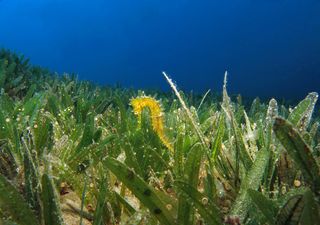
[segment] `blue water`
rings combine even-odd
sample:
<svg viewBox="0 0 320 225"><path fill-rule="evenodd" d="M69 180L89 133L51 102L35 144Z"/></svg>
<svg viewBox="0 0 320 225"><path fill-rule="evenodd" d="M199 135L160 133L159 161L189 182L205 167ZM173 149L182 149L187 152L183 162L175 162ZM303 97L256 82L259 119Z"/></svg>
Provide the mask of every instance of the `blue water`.
<svg viewBox="0 0 320 225"><path fill-rule="evenodd" d="M128 87L169 89L160 72L165 70L177 83L179 87L185 90L205 91L210 88L215 91L221 91L224 71L229 70L229 92L252 96L301 98L311 91L320 91L320 0L135 0L94 0L90 1L76 0L1 0L0 5L0 47L12 49L31 58L31 62L58 72L76 72L80 79L91 80L101 84L113 84L118 83Z"/></svg>

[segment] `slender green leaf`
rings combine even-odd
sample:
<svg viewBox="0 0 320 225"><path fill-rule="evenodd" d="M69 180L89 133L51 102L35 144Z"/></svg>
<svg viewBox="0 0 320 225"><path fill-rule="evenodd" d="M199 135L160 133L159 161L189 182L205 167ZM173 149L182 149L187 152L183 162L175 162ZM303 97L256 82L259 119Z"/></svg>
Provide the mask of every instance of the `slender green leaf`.
<svg viewBox="0 0 320 225"><path fill-rule="evenodd" d="M251 208L252 204L251 198L249 196L247 191L249 188L253 190L257 190L259 187L265 171L265 169L268 163L270 155L270 153L267 149L263 149L258 152L255 160L251 168L244 179L241 184L240 191L240 192L235 202L231 212L231 215L235 215L239 216L241 220L244 220L247 215L249 209Z"/></svg>
<svg viewBox="0 0 320 225"><path fill-rule="evenodd" d="M276 225L298 225L301 217L304 206L303 196L301 195L296 195L288 200L288 201L280 210L277 216L276 221Z"/></svg>
<svg viewBox="0 0 320 225"><path fill-rule="evenodd" d="M298 104L290 114L288 118L289 123L290 122L300 130L302 131L306 129L308 126L310 122L313 111L318 98L318 94L314 92L312 92L302 101Z"/></svg>
<svg viewBox="0 0 320 225"><path fill-rule="evenodd" d="M248 192L249 195L256 208L262 213L266 220L267 222L268 220L269 225L274 225L276 221L275 220L277 213L277 205L269 199L265 197L262 193L254 190L249 189Z"/></svg>
<svg viewBox="0 0 320 225"><path fill-rule="evenodd" d="M296 129L287 121L279 117L275 119L274 130L277 137L285 148L296 164L300 168L303 173L305 178L315 187L313 187L316 191L320 186L320 180L319 167L316 162L315 158L313 156L309 146L305 142Z"/></svg>
<svg viewBox="0 0 320 225"><path fill-rule="evenodd" d="M188 154L187 159L185 163L184 174L185 172L184 178L185 176L186 181L191 187L196 188L198 184L199 178L199 173L203 151L202 146L199 142L193 146ZM186 198L182 195L180 197L179 195L178 210L178 220L180 224L192 224L194 219L194 213L192 208L190 204Z"/></svg>
<svg viewBox="0 0 320 225"><path fill-rule="evenodd" d="M225 121L224 123L225 118L224 118L223 114L221 114L219 119L218 126L214 139L211 149L212 149L212 158L213 162L215 161L221 149L222 141L225 129Z"/></svg>
<svg viewBox="0 0 320 225"><path fill-rule="evenodd" d="M0 174L0 210L10 216L11 220L18 223L20 225L28 225L32 224L36 225L39 224L37 219L34 213L29 206L29 205L12 184L4 177Z"/></svg>
<svg viewBox="0 0 320 225"><path fill-rule="evenodd" d="M27 202L29 203L32 209L36 212L38 216L40 221L41 221L41 214L40 191L40 182L38 173L38 169L37 165L34 161L32 156L24 140L25 139L22 139L24 146L24 170L25 190L25 194Z"/></svg>
<svg viewBox="0 0 320 225"><path fill-rule="evenodd" d="M312 192L309 190L307 190L304 195L303 198L304 203L304 207L300 220L300 224L303 225L314 225L316 221L317 222L320 222L320 208L316 201L316 199Z"/></svg>
<svg viewBox="0 0 320 225"><path fill-rule="evenodd" d="M43 209L44 219L45 225L60 225L64 224L61 213L59 201L52 179L48 174L43 174L42 179L42 195Z"/></svg>
<svg viewBox="0 0 320 225"><path fill-rule="evenodd" d="M218 225L222 224L221 221L221 216L218 208L215 203L211 201L208 197L201 193L195 188L184 182L178 181L176 181L176 184L179 189L180 190L188 197L189 201L188 201L190 205L194 205L194 206L198 211L198 212L205 220L207 224Z"/></svg>
<svg viewBox="0 0 320 225"><path fill-rule="evenodd" d="M150 186L132 170L122 163L113 158L107 157L104 162L104 164L119 180L123 182L123 184L127 186L132 193L141 201L141 203L149 209L152 215L154 215L161 223L170 225L171 224L176 224L174 217L170 211L166 207L167 203L163 202L163 201L156 193L153 187Z"/></svg>

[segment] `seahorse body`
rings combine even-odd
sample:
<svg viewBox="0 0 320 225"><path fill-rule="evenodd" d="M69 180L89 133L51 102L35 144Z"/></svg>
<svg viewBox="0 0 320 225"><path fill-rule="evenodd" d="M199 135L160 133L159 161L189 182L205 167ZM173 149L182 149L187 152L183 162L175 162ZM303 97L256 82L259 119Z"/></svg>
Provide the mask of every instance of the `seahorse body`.
<svg viewBox="0 0 320 225"><path fill-rule="evenodd" d="M164 145L171 151L173 151L173 147L166 136L164 132L164 121L162 109L160 103L155 100L154 98L147 96L141 96L143 97L139 97L131 99L131 104L133 108L133 110L138 119L138 123L140 126L141 122L141 118L142 112L144 108L149 108L149 109L151 113L151 118L152 126L154 130L157 134Z"/></svg>

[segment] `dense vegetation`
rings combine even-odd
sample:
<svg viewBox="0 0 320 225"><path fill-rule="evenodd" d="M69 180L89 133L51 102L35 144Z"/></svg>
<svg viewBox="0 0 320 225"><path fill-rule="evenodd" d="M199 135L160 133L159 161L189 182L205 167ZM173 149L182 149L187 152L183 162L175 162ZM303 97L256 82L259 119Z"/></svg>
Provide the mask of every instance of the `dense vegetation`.
<svg viewBox="0 0 320 225"><path fill-rule="evenodd" d="M73 76L58 76L38 67L31 66L27 60L7 50L0 51L0 224L36 225L85 224L101 225L106 224L211 224L215 225L226 224L314 225L320 222L320 187L319 164L320 145L319 118L312 118L318 95L312 92L293 109L280 105L273 98L268 104L255 99L249 107L244 105L240 95L232 101L228 95L225 81L222 96L209 94L202 97L180 93L166 75L173 93L150 93L114 87L100 87L87 82L79 81Z"/></svg>

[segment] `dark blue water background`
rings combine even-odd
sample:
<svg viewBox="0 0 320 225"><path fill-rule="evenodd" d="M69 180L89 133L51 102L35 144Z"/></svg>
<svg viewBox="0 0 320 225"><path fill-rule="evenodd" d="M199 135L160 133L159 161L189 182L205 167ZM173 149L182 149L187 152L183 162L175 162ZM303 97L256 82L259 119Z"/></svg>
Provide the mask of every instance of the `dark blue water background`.
<svg viewBox="0 0 320 225"><path fill-rule="evenodd" d="M221 91L224 71L229 70L229 88L230 92L251 96L301 98L311 91L320 91L320 0L135 0L94 0L88 1L76 0L1 0L0 5L0 47L12 49L31 58L31 62L58 72L76 72L80 79L91 80L101 84L113 84L118 83L128 87L169 89L160 71L166 70L182 89L202 92L208 89Z"/></svg>

